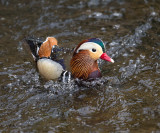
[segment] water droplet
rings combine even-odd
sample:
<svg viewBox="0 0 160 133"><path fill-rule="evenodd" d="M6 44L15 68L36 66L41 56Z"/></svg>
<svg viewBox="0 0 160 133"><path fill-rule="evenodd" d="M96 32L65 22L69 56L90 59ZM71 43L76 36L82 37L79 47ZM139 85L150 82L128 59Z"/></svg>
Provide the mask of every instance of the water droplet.
<svg viewBox="0 0 160 133"><path fill-rule="evenodd" d="M116 24L118 25L114 25L113 28L114 29L119 29L120 27L120 25Z"/></svg>
<svg viewBox="0 0 160 133"><path fill-rule="evenodd" d="M126 57L129 55L126 53L124 53L123 56Z"/></svg>
<svg viewBox="0 0 160 133"><path fill-rule="evenodd" d="M119 43L113 42L112 42L108 45L113 46L114 46L118 44Z"/></svg>
<svg viewBox="0 0 160 133"><path fill-rule="evenodd" d="M122 17L122 14L120 13L116 12L112 14L114 17Z"/></svg>
<svg viewBox="0 0 160 133"><path fill-rule="evenodd" d="M141 59L145 59L145 55L141 55L143 54L140 55Z"/></svg>
<svg viewBox="0 0 160 133"><path fill-rule="evenodd" d="M130 52L134 52L134 50L132 49L130 49Z"/></svg>
<svg viewBox="0 0 160 133"><path fill-rule="evenodd" d="M98 12L94 12L93 15L97 17L102 16L102 13Z"/></svg>
<svg viewBox="0 0 160 133"><path fill-rule="evenodd" d="M156 16L157 14L157 13L153 11L151 14L151 16Z"/></svg>
<svg viewBox="0 0 160 133"><path fill-rule="evenodd" d="M2 16L0 20L3 21L6 19L3 17Z"/></svg>
<svg viewBox="0 0 160 133"><path fill-rule="evenodd" d="M101 30L104 31L107 29L103 27L102 26Z"/></svg>

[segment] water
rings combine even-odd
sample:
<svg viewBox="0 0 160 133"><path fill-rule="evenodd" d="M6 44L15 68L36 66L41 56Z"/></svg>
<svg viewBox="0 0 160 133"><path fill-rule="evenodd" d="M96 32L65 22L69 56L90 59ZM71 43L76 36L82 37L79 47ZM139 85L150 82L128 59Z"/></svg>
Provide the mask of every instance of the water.
<svg viewBox="0 0 160 133"><path fill-rule="evenodd" d="M58 1L44 0L39 1L23 0L20 1L0 0L0 7L0 76L0 132L46 132L50 133L55 132L151 132L156 133L160 132L160 44L159 40L160 36L160 13L159 15L160 4L159 0L86 0L78 1L62 0ZM70 83L64 83L57 81L46 81L39 75L34 62L31 56L24 46L24 38L29 35L34 35L40 37L54 36L59 40L59 45L67 48L72 49L82 40L92 37L98 37L102 39L106 45L107 53L115 60L114 64L99 61L100 67L103 77L96 81L88 82L84 82L72 80ZM65 52L63 56L69 70L69 63L72 53Z"/></svg>

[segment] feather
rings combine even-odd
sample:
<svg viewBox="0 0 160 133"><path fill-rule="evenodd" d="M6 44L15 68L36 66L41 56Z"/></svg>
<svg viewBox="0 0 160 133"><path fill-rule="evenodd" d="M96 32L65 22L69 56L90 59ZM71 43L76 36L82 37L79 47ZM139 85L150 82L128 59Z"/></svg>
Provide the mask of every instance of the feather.
<svg viewBox="0 0 160 133"><path fill-rule="evenodd" d="M71 65L71 69L72 75L76 78L78 78L87 79L90 73L96 70L98 70L98 66L97 61L96 61L90 57L91 56L87 53L89 52L84 50L82 51L81 51L77 54L74 56L73 57L70 64Z"/></svg>

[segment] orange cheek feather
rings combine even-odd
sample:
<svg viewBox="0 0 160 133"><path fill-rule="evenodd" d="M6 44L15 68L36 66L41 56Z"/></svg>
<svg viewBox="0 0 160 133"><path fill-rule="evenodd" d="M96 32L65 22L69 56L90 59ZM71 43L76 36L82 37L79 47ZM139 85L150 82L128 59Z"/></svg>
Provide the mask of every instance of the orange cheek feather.
<svg viewBox="0 0 160 133"><path fill-rule="evenodd" d="M95 60L98 60L99 58L98 52L97 54L95 54L91 52L89 52L90 57Z"/></svg>

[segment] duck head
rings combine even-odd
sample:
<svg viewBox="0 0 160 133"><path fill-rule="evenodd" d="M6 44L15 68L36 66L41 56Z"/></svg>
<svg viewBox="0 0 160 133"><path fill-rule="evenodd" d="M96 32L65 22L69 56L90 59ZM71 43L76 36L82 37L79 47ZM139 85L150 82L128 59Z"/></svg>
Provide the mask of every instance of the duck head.
<svg viewBox="0 0 160 133"><path fill-rule="evenodd" d="M96 38L92 38L83 41L78 45L74 51L73 56L70 62L71 70L71 72L74 78L84 79L84 80L88 79L93 78L93 79L101 77L101 74L99 69L98 66L97 60L99 59L106 60L106 61L114 63L114 60L109 57L105 52L105 48L104 44L101 39Z"/></svg>

